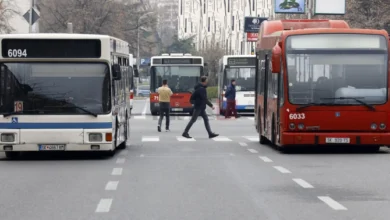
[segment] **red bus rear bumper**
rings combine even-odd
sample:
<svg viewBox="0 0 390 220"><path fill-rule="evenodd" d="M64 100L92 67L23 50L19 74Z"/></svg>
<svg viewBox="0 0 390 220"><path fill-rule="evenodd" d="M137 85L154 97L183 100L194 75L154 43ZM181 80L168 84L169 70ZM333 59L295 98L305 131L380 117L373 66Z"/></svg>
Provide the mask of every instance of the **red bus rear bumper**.
<svg viewBox="0 0 390 220"><path fill-rule="evenodd" d="M295 146L306 145L363 145L368 146L366 145L377 146L390 146L390 132L383 133L363 132L349 133L351 132L345 133L309 133L301 132L303 133L293 132L282 132L281 144L282 146L295 145ZM349 138L349 143L327 143L326 138Z"/></svg>

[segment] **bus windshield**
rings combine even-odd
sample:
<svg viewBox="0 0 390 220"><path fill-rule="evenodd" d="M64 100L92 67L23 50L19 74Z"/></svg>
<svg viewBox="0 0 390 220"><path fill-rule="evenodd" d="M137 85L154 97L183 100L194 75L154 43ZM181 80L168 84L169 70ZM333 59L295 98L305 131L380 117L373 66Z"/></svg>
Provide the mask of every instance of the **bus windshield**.
<svg viewBox="0 0 390 220"><path fill-rule="evenodd" d="M254 91L255 87L255 67L245 68L241 67L243 68L227 68L226 71L226 75L225 86L231 85L230 84L232 79L236 79L236 90L239 91Z"/></svg>
<svg viewBox="0 0 390 220"><path fill-rule="evenodd" d="M322 54L320 49L314 52L287 53L287 66L289 101L293 104L323 103L328 103L340 105L361 105L362 101L368 104L382 104L386 103L387 97L387 51L377 53L373 52L357 54L353 51L349 52L336 52L327 51Z"/></svg>
<svg viewBox="0 0 390 220"><path fill-rule="evenodd" d="M110 87L110 76L108 64L98 63L39 63L2 63L0 77L0 114L8 114L16 111L14 107L18 103L22 103L22 109L16 110L22 114L88 114L88 112L95 114L108 114L111 110Z"/></svg>
<svg viewBox="0 0 390 220"><path fill-rule="evenodd" d="M191 66L193 67L185 66L158 66L154 68L153 66L156 78L154 88L157 88L161 86L164 79L168 80L168 85L173 92L189 92L193 91L195 85L200 81L201 71L201 66Z"/></svg>

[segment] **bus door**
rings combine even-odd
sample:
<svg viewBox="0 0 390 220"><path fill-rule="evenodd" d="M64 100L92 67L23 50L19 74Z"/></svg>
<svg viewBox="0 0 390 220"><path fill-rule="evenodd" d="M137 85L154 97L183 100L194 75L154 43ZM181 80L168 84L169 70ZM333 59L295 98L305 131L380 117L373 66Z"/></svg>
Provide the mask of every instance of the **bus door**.
<svg viewBox="0 0 390 220"><path fill-rule="evenodd" d="M262 120L263 124L263 131L266 131L268 105L268 88L269 86L267 82L269 81L268 77L269 63L269 56L270 55L266 54L264 60L261 61L263 62L262 65L261 73L263 88L263 98L264 96L263 103L263 116L264 120Z"/></svg>

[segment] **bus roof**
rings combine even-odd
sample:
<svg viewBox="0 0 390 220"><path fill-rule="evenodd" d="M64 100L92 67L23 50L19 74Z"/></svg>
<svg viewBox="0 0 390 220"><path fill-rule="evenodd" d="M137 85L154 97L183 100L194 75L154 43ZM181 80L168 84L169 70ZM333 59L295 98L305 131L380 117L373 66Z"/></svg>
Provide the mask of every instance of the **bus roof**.
<svg viewBox="0 0 390 220"><path fill-rule="evenodd" d="M347 22L343 20L327 20L299 19L293 19L289 20L281 20L263 21L261 25L259 33L259 37L256 46L256 50L263 49L272 49L283 33L288 32L294 32L298 30L302 30L325 29L329 30L332 29L349 29L349 26Z"/></svg>
<svg viewBox="0 0 390 220"><path fill-rule="evenodd" d="M25 38L32 39L107 39L111 38L117 40L121 40L107 35L82 34L76 34L56 33L35 33L33 34L4 34L0 35L0 38L6 38L23 39L27 39Z"/></svg>

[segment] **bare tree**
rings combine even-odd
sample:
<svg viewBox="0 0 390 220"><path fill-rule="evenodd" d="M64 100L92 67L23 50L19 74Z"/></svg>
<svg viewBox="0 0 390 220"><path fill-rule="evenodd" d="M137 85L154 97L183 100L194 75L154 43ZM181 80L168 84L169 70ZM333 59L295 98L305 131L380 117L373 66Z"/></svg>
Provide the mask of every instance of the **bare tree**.
<svg viewBox="0 0 390 220"><path fill-rule="evenodd" d="M41 12L41 31L46 32L58 33L66 32L68 22L73 23L74 33L95 34L105 34L117 37L129 41L133 53L136 50L138 41L138 31L140 31L140 49L150 48L150 44L154 44L155 42L144 37L145 30L153 30L156 24L156 16L152 13L145 11L142 3L127 3L111 0L41 0L40 4ZM148 13L147 17L144 13Z"/></svg>
<svg viewBox="0 0 390 220"><path fill-rule="evenodd" d="M204 58L204 62L208 64L209 78L208 76L209 82L209 84L212 86L217 84L218 80L219 61L223 56L225 53L225 48L222 47L215 39L215 35L211 36L211 41L207 43L206 47L198 51L198 55L202 56Z"/></svg>
<svg viewBox="0 0 390 220"><path fill-rule="evenodd" d="M390 18L389 14L390 6L388 0L372 0L368 1L360 0L349 0L347 6L347 13L345 17L349 22L352 27L365 28L381 29L386 27L390 22Z"/></svg>
<svg viewBox="0 0 390 220"><path fill-rule="evenodd" d="M7 34L15 30L14 29L9 23L9 20L16 14L18 13L18 10L15 4L15 2L7 0L0 0L0 33L5 34Z"/></svg>

